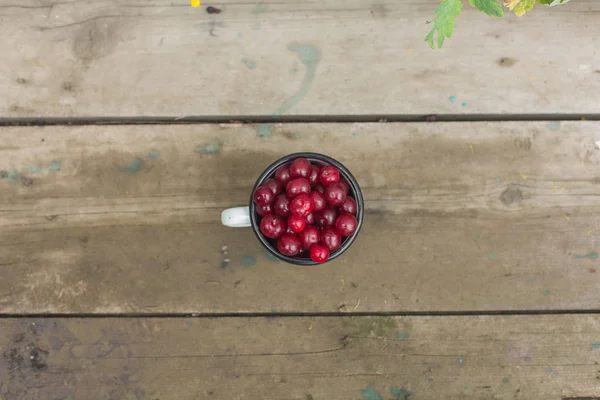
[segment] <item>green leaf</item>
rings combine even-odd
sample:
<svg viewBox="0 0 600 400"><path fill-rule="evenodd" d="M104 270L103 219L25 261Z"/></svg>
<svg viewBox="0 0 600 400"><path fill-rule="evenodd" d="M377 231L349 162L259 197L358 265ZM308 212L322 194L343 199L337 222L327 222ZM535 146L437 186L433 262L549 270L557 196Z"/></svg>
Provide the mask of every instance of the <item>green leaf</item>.
<svg viewBox="0 0 600 400"><path fill-rule="evenodd" d="M532 9L535 4L535 0L522 0L515 6L514 11L517 16L521 16L526 12Z"/></svg>
<svg viewBox="0 0 600 400"><path fill-rule="evenodd" d="M503 16L503 10L501 4L496 0L469 0L469 3L474 7L485 13L490 16L501 17Z"/></svg>
<svg viewBox="0 0 600 400"><path fill-rule="evenodd" d="M462 5L461 0L443 0L435 11L436 16L433 22L434 25L427 35L425 39L433 50L435 47L435 35L437 31L437 47L441 48L446 38L450 38L454 27L454 19L459 16Z"/></svg>
<svg viewBox="0 0 600 400"><path fill-rule="evenodd" d="M537 1L541 4L547 5L551 4L554 0L539 0Z"/></svg>

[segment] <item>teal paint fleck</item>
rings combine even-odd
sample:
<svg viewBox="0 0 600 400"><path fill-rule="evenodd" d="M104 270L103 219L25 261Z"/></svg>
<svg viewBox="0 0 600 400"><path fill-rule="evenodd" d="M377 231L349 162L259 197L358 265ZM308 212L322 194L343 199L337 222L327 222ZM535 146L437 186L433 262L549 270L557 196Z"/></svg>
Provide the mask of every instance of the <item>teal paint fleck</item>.
<svg viewBox="0 0 600 400"><path fill-rule="evenodd" d="M296 135L294 136L298 138L301 137L301 134L297 132L293 135Z"/></svg>
<svg viewBox="0 0 600 400"><path fill-rule="evenodd" d="M251 14L254 15L258 15L265 12L266 10L266 6L263 4L258 4L252 9Z"/></svg>
<svg viewBox="0 0 600 400"><path fill-rule="evenodd" d="M463 363L463 358L460 358L458 359L459 363Z"/></svg>
<svg viewBox="0 0 600 400"><path fill-rule="evenodd" d="M469 389L469 386L464 386L464 389L467 390Z"/></svg>
<svg viewBox="0 0 600 400"><path fill-rule="evenodd" d="M242 63L244 63L248 69L253 70L256 68L256 62L247 58L243 58L242 61Z"/></svg>
<svg viewBox="0 0 600 400"><path fill-rule="evenodd" d="M353 132L352 135L354 137L358 136L357 135L356 132Z"/></svg>
<svg viewBox="0 0 600 400"><path fill-rule="evenodd" d="M550 368L547 368L546 372L549 373L549 374L553 372L552 368L548 367Z"/></svg>
<svg viewBox="0 0 600 400"><path fill-rule="evenodd" d="M545 290L543 293L544 296L547 296L551 293L550 292L549 290Z"/></svg>
<svg viewBox="0 0 600 400"><path fill-rule="evenodd" d="M37 173L41 172L41 166L39 165L32 165L28 170L29 173Z"/></svg>
<svg viewBox="0 0 600 400"><path fill-rule="evenodd" d="M468 103L465 102L461 103L462 108L463 107L466 107L468 105L466 104Z"/></svg>
<svg viewBox="0 0 600 400"><path fill-rule="evenodd" d="M449 97L450 102L456 102L457 100L456 96L453 95Z"/></svg>
<svg viewBox="0 0 600 400"><path fill-rule="evenodd" d="M149 153L148 156L151 159L158 159L160 157L160 153L157 151L153 151Z"/></svg>
<svg viewBox="0 0 600 400"><path fill-rule="evenodd" d="M21 175L20 174L18 171L14 170L9 170L7 176L7 182L12 185L16 184L19 180Z"/></svg>
<svg viewBox="0 0 600 400"><path fill-rule="evenodd" d="M240 31L240 34L239 32L237 36L238 38L239 39L240 39L244 37L244 36Z"/></svg>
<svg viewBox="0 0 600 400"><path fill-rule="evenodd" d="M600 342L595 342L593 343L592 344L592 350L600 350Z"/></svg>
<svg viewBox="0 0 600 400"><path fill-rule="evenodd" d="M552 121L547 124L547 127L552 130L560 130L561 128L561 122L559 121Z"/></svg>
<svg viewBox="0 0 600 400"><path fill-rule="evenodd" d="M558 376L558 372L554 372L553 374L554 376Z"/></svg>
<svg viewBox="0 0 600 400"><path fill-rule="evenodd" d="M531 361L531 358L527 356L525 358L524 356L524 361L528 362Z"/></svg>
<svg viewBox="0 0 600 400"><path fill-rule="evenodd" d="M371 306L368 306L367 309L368 310L370 311L372 308Z"/></svg>
<svg viewBox="0 0 600 400"><path fill-rule="evenodd" d="M205 146L196 147L195 152L201 154L213 154L219 151L220 149L220 145L216 143L212 143L214 144L209 144Z"/></svg>
<svg viewBox="0 0 600 400"><path fill-rule="evenodd" d="M499 179L501 178L497 177L495 178L496 182L499 182L501 180Z"/></svg>
<svg viewBox="0 0 600 400"><path fill-rule="evenodd" d="M408 400L412 397L413 393L409 391L405 388L404 387L400 388L396 387L397 386L393 386L389 388L390 393L394 396L394 400Z"/></svg>
<svg viewBox="0 0 600 400"><path fill-rule="evenodd" d="M194 324L190 321L188 323L187 321L187 326L190 327Z"/></svg>
<svg viewBox="0 0 600 400"><path fill-rule="evenodd" d="M488 256L491 260L493 257L493 253L489 253Z"/></svg>
<svg viewBox="0 0 600 400"><path fill-rule="evenodd" d="M271 309L271 314L276 314L277 312L277 310L275 309Z"/></svg>
<svg viewBox="0 0 600 400"><path fill-rule="evenodd" d="M261 138L265 138L271 135L273 131L272 125L267 123L262 123L264 124L260 124L258 128L258 136Z"/></svg>
<svg viewBox="0 0 600 400"><path fill-rule="evenodd" d="M295 42L288 45L288 50L292 51L297 53L301 63L305 66L306 72L300 88L298 92L290 98L274 112L274 117L278 117L296 105L303 99L310 89L316 75L316 67L321 57L319 49L312 44L300 43Z"/></svg>
<svg viewBox="0 0 600 400"><path fill-rule="evenodd" d="M229 139L226 139L225 142L226 143L228 144L229 143Z"/></svg>
<svg viewBox="0 0 600 400"><path fill-rule="evenodd" d="M213 310L215 311L219 310L219 307L215 305L214 307L213 305Z"/></svg>
<svg viewBox="0 0 600 400"><path fill-rule="evenodd" d="M235 267L234 269L233 267L231 270L232 273L235 273L236 271Z"/></svg>
<svg viewBox="0 0 600 400"><path fill-rule="evenodd" d="M374 389L373 385L372 385L368 387L364 389L363 389L361 393L363 397L363 400L383 400L383 397Z"/></svg>
<svg viewBox="0 0 600 400"><path fill-rule="evenodd" d="M574 258L579 259L587 259L594 260L598 259L598 253L594 252L581 256L577 256Z"/></svg>
<svg viewBox="0 0 600 400"><path fill-rule="evenodd" d="M126 172L135 173L139 171L141 166L141 159L137 158L125 169Z"/></svg>
<svg viewBox="0 0 600 400"><path fill-rule="evenodd" d="M408 334L405 332L397 332L396 339L402 341L407 341L408 339Z"/></svg>
<svg viewBox="0 0 600 400"><path fill-rule="evenodd" d="M503 383L505 384L509 383L509 378L503 378Z"/></svg>
<svg viewBox="0 0 600 400"><path fill-rule="evenodd" d="M241 264L245 267L251 267L255 265L256 263L256 257L252 255L245 255L247 256L243 256L241 260Z"/></svg>
<svg viewBox="0 0 600 400"><path fill-rule="evenodd" d="M59 161L54 161L50 162L47 168L48 168L48 170L53 172L60 171L61 169L62 163Z"/></svg>

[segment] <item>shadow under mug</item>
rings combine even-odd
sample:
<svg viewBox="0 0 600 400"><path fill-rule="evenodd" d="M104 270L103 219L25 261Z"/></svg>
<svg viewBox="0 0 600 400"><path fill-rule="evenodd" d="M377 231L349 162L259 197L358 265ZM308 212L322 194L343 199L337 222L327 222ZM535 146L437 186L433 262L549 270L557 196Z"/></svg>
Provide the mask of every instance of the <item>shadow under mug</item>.
<svg viewBox="0 0 600 400"><path fill-rule="evenodd" d="M361 190L356 180L345 166L336 160L323 154L306 152L301 152L285 156L272 163L258 178L250 194L249 206L237 207L224 210L221 215L222 224L229 227L252 227L255 234L258 239L268 252L278 259L292 264L306 266L319 264L308 258L290 257L282 254L277 250L276 243L263 235L260 231L260 216L257 214L255 205L252 198L254 191L258 186L262 185L265 180L272 177L277 169L281 166L290 163L297 158L305 158L317 165L334 165L340 172L340 176L345 179L349 184L349 195L353 197L357 204L357 229L352 235L344 238L340 247L331 253L328 262L338 257L348 249L354 241L358 235L362 225L364 212L364 203Z"/></svg>

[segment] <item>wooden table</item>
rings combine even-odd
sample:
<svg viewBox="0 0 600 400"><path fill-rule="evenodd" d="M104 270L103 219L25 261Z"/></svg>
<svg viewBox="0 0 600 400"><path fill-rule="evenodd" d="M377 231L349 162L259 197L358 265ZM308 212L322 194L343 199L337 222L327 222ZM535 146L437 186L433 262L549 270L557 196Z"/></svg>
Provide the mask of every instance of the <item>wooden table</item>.
<svg viewBox="0 0 600 400"><path fill-rule="evenodd" d="M600 276L597 243L600 231L600 105L599 2L580 0L553 9L539 8L521 20L511 16L492 20L465 6L454 36L441 51L431 51L423 39L438 0L222 2L192 9L189 3L157 0L100 1L0 0L0 124L0 399L196 399L395 400L446 399L600 399ZM248 229L229 229L220 225L221 209L247 203L251 186L265 167L280 156L298 151L321 151L338 159L352 171L364 191L366 210L363 232L344 256L322 267L292 267L269 257ZM207 14L207 6L219 7L221 14Z"/></svg>

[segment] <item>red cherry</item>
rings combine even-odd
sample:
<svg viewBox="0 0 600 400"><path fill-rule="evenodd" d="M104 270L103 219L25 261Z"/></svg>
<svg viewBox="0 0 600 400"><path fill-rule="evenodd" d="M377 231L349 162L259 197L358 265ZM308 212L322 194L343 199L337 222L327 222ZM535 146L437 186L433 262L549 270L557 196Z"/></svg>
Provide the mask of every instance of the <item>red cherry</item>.
<svg viewBox="0 0 600 400"><path fill-rule="evenodd" d="M316 244L318 245L313 245L310 249L310 257L313 261L318 263L322 263L326 262L329 257L330 253L329 249L325 246Z"/></svg>
<svg viewBox="0 0 600 400"><path fill-rule="evenodd" d="M341 235L333 228L323 228L321 233L321 237L320 242L324 245L331 251L338 249L341 245Z"/></svg>
<svg viewBox="0 0 600 400"><path fill-rule="evenodd" d="M309 225L313 225L315 220L314 215L314 213L309 213L305 218L306 223Z"/></svg>
<svg viewBox="0 0 600 400"><path fill-rule="evenodd" d="M344 202L346 198L346 194L344 193L344 189L338 184L333 184L326 187L324 195L328 203L333 206L340 206Z"/></svg>
<svg viewBox="0 0 600 400"><path fill-rule="evenodd" d="M325 189L324 185L318 184L314 186L313 185L312 191L314 192L318 192L322 194L324 193Z"/></svg>
<svg viewBox="0 0 600 400"><path fill-rule="evenodd" d="M289 207L290 201L285 194L281 194L275 198L275 200L273 204L273 209L275 213L276 214L282 217L286 217L290 215L290 209Z"/></svg>
<svg viewBox="0 0 600 400"><path fill-rule="evenodd" d="M283 189L280 183L274 179L269 179L265 180L262 186L268 187L273 193L276 196L282 193Z"/></svg>
<svg viewBox="0 0 600 400"><path fill-rule="evenodd" d="M273 213L273 208L272 204L262 205L258 205L257 203L256 208L256 210L259 215L264 217L265 216Z"/></svg>
<svg viewBox="0 0 600 400"><path fill-rule="evenodd" d="M319 243L320 239L320 233L319 229L313 226L307 226L303 231L299 233L299 237L302 243L302 247L304 250L308 250L315 244Z"/></svg>
<svg viewBox="0 0 600 400"><path fill-rule="evenodd" d="M290 211L292 215L304 218L313 211L315 206L314 202L309 194L302 193L296 196L290 203Z"/></svg>
<svg viewBox="0 0 600 400"><path fill-rule="evenodd" d="M290 174L292 178L309 178L311 174L311 164L307 159L303 158L296 158L291 164L289 168L290 170Z"/></svg>
<svg viewBox="0 0 600 400"><path fill-rule="evenodd" d="M320 182L326 187L332 184L337 184L340 180L340 174L337 168L333 166L329 165L323 168L320 173Z"/></svg>
<svg viewBox="0 0 600 400"><path fill-rule="evenodd" d="M300 194L304 193L306 194L310 193L310 185L307 179L303 178L297 178L289 181L286 187L286 192L287 196L291 199L295 197Z"/></svg>
<svg viewBox="0 0 600 400"><path fill-rule="evenodd" d="M275 179L285 186L291 179L290 171L288 165L283 165L276 170L275 175Z"/></svg>
<svg viewBox="0 0 600 400"><path fill-rule="evenodd" d="M344 190L345 193L348 194L350 186L348 182L344 179L340 179L340 181L338 183Z"/></svg>
<svg viewBox="0 0 600 400"><path fill-rule="evenodd" d="M337 216L337 212L333 209L328 208L326 209L315 213L315 220L316 224L322 227L332 227L334 224Z"/></svg>
<svg viewBox="0 0 600 400"><path fill-rule="evenodd" d="M319 183L319 179L320 171L319 167L315 165L311 165L311 173L308 179L311 186L313 186Z"/></svg>
<svg viewBox="0 0 600 400"><path fill-rule="evenodd" d="M274 195L272 191L267 187L263 186L258 186L260 187L256 188L253 194L253 198L254 202L260 205L265 205L269 204L273 201L274 197Z"/></svg>
<svg viewBox="0 0 600 400"><path fill-rule="evenodd" d="M339 207L342 212L346 212L352 214L356 214L357 210L357 204L354 198L350 197L347 197L345 201Z"/></svg>
<svg viewBox="0 0 600 400"><path fill-rule="evenodd" d="M284 221L281 217L271 214L269 214L262 219L260 225L260 230L266 237L273 238L277 238L283 234L286 226Z"/></svg>
<svg viewBox="0 0 600 400"><path fill-rule="evenodd" d="M335 227L337 231L343 236L350 236L356 231L357 227L357 221L353 214L345 213L338 217L335 223Z"/></svg>
<svg viewBox="0 0 600 400"><path fill-rule="evenodd" d="M320 211L326 208L327 203L325 197L322 193L312 191L310 195L311 195L312 198L315 205L314 211Z"/></svg>
<svg viewBox="0 0 600 400"><path fill-rule="evenodd" d="M290 234L284 234L278 241L277 245L280 253L287 256L296 256L300 252L302 244L300 240L296 235Z"/></svg>
<svg viewBox="0 0 600 400"><path fill-rule="evenodd" d="M285 232L286 234L290 234L294 235L296 233L288 226L287 225Z"/></svg>
<svg viewBox="0 0 600 400"><path fill-rule="evenodd" d="M307 224L304 218L296 216L290 216L287 221L288 225L288 226L292 232L297 233L298 233L304 230Z"/></svg>

